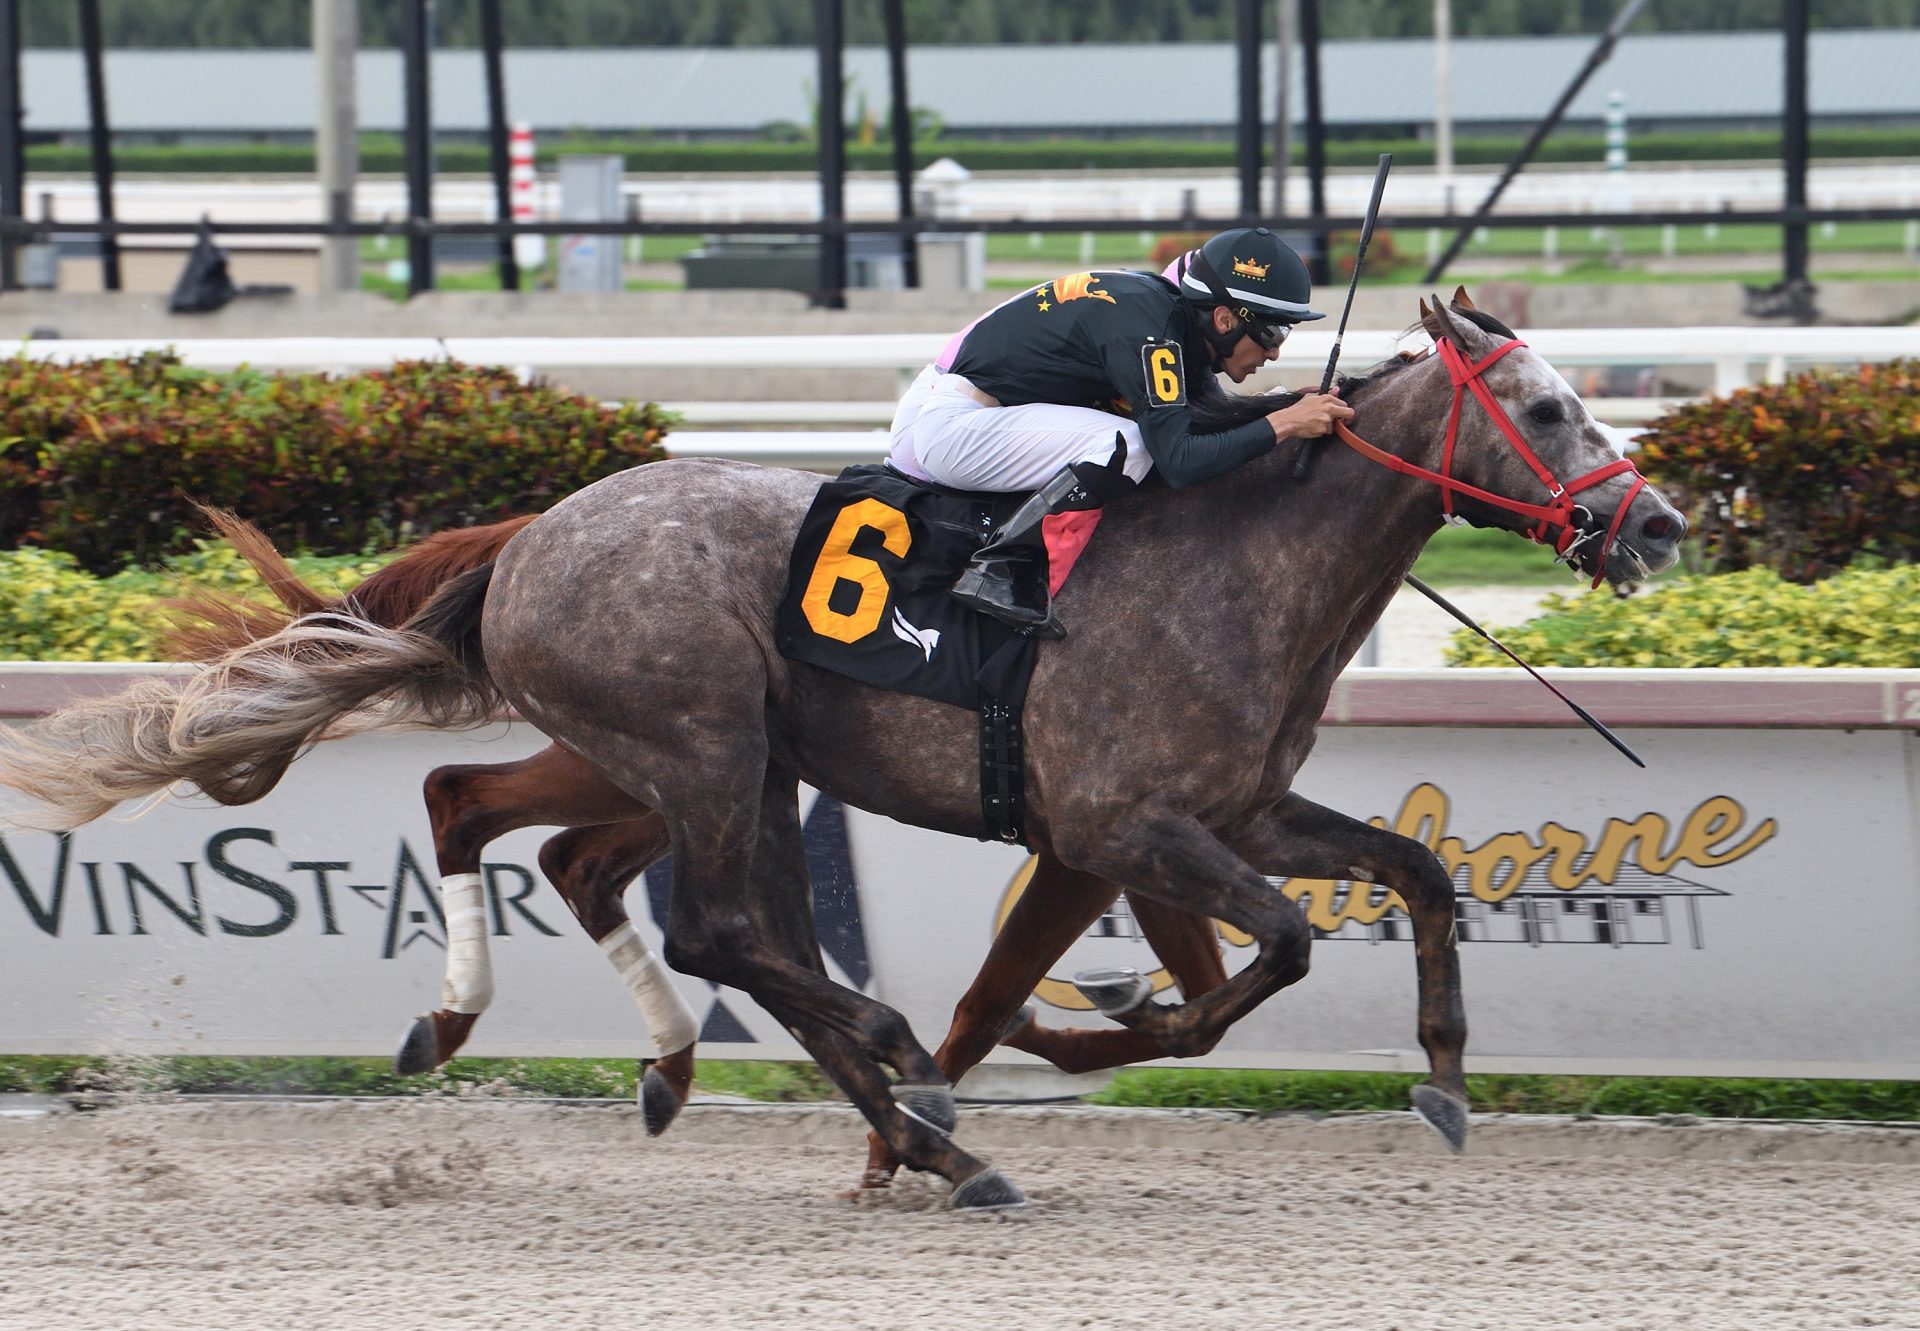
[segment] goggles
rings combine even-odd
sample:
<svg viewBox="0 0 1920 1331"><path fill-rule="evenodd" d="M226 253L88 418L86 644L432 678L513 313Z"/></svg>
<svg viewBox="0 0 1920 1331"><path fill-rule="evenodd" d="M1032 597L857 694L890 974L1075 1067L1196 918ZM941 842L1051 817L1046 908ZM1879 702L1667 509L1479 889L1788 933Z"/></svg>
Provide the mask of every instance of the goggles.
<svg viewBox="0 0 1920 1331"><path fill-rule="evenodd" d="M1240 312L1241 327L1250 338L1267 351L1275 350L1286 340L1293 324L1279 321L1263 321L1248 316L1245 312Z"/></svg>

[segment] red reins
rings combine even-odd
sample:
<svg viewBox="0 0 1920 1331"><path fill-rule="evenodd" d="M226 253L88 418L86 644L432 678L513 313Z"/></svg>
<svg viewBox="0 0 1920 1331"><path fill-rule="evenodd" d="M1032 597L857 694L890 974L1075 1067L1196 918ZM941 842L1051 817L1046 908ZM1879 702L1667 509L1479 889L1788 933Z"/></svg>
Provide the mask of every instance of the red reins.
<svg viewBox="0 0 1920 1331"><path fill-rule="evenodd" d="M1434 344L1449 372L1453 390L1440 472L1424 468L1365 441L1342 423L1335 423L1334 435L1363 456L1389 469L1435 483L1441 490L1445 515L1453 517L1456 494L1535 521L1535 526L1524 533L1537 543L1552 543L1557 553L1564 556L1591 533L1580 526L1575 514L1585 510L1571 497L1615 476L1630 472L1635 478L1605 534L1592 586L1597 588L1604 579L1605 563L1629 508L1646 482L1628 458L1617 459L1563 486L1532 450L1483 381L1484 372L1505 354L1526 344L1516 339L1503 343L1478 362L1469 362L1450 339L1442 337ZM1546 504L1533 504L1499 495L1453 478L1451 474L1463 404L1469 390L1548 491Z"/></svg>

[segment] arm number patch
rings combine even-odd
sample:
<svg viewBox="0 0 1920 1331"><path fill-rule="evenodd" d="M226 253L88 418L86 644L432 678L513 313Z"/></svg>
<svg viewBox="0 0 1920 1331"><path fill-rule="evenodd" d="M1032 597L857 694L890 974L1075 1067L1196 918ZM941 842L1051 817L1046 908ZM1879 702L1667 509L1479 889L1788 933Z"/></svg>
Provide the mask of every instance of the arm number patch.
<svg viewBox="0 0 1920 1331"><path fill-rule="evenodd" d="M1146 402L1153 408L1185 406L1187 401L1181 346L1177 341L1148 340L1140 349L1146 386Z"/></svg>

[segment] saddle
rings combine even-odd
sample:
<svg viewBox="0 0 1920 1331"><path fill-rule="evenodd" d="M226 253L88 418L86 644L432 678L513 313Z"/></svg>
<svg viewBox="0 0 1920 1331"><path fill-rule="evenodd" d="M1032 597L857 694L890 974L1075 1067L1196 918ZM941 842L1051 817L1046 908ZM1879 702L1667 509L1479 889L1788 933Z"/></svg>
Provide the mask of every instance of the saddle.
<svg viewBox="0 0 1920 1331"><path fill-rule="evenodd" d="M973 710L981 717L982 807L988 840L1025 843L1019 718L1036 657L1038 640L956 602L949 594L956 577L995 528L1026 501L1028 494L967 492L915 480L882 463L851 466L821 487L804 519L790 556L787 583L776 617L776 643L784 656L873 685ZM1072 553L1085 544L1082 531Z"/></svg>

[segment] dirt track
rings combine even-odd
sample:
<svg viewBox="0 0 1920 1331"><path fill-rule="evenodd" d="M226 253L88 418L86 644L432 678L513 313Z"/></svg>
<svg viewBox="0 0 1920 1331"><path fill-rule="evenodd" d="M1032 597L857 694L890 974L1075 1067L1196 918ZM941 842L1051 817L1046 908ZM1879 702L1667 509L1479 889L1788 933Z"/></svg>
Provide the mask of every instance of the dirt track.
<svg viewBox="0 0 1920 1331"><path fill-rule="evenodd" d="M876 1204L851 1206L831 1196L855 1174L861 1128L848 1110L693 1107L666 1138L646 1140L633 1109L413 1100L312 1105L147 1105L38 1120L0 1119L0 1327L25 1329L216 1328L810 1328L1285 1327L1291 1331L1459 1328L1726 1328L1730 1331L1920 1325L1920 1131L1481 1120L1468 1156L1455 1160L1404 1115L1308 1121L1120 1111L964 1111L960 1131L1028 1190L1031 1209L999 1217L944 1212L944 1187L910 1178Z"/></svg>

